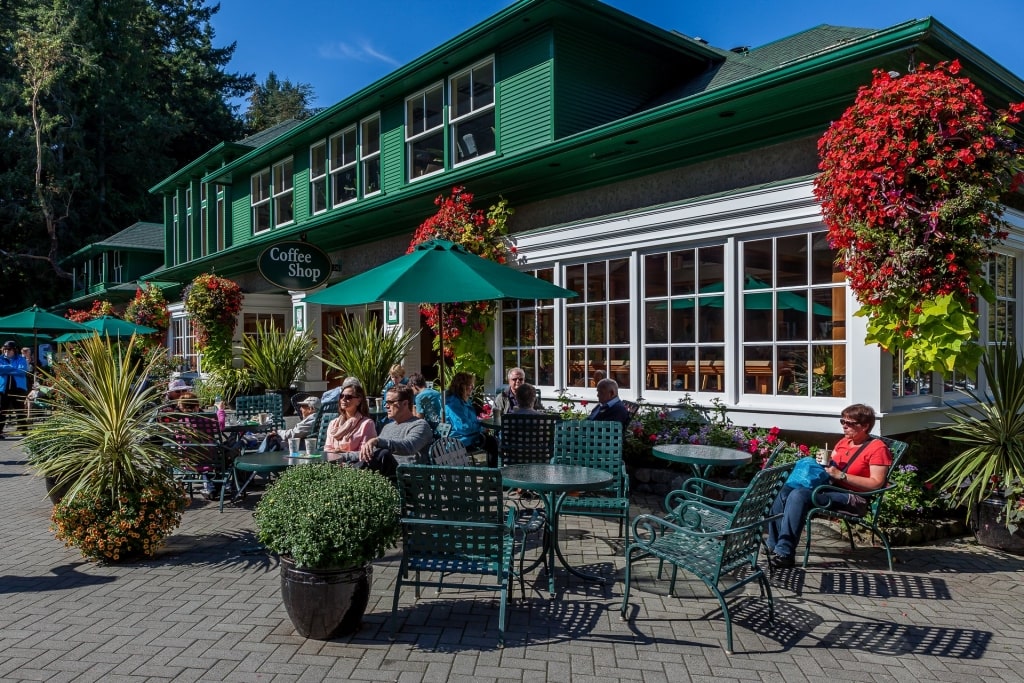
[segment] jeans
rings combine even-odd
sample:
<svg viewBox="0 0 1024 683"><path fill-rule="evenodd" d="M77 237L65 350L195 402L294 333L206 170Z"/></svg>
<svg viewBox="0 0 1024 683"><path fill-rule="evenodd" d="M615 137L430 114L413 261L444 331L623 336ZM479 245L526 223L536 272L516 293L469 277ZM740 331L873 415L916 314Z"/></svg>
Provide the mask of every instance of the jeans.
<svg viewBox="0 0 1024 683"><path fill-rule="evenodd" d="M784 486L772 506L770 515L783 514L780 518L770 521L768 527L768 546L775 554L788 557L795 553L809 510L813 507L811 496L813 489ZM819 506L824 506L825 501L829 501L827 507L855 511L857 506L851 504L851 493L830 491L819 495L816 500Z"/></svg>

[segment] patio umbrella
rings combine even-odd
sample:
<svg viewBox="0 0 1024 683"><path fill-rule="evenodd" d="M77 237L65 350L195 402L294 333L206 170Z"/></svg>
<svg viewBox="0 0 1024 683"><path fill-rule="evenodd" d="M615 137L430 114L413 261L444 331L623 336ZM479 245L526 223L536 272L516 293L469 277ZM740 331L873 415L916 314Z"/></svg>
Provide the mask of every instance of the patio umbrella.
<svg viewBox="0 0 1024 683"><path fill-rule="evenodd" d="M90 328L60 316L48 312L35 305L26 310L0 318L0 330L5 332L31 334L34 340L33 347L38 348L38 338L40 334L47 335L59 334L67 332L92 333Z"/></svg>
<svg viewBox="0 0 1024 683"><path fill-rule="evenodd" d="M85 339L95 335L117 338L124 337L129 337L136 334L142 335L156 332L156 328L136 324L111 316L107 315L86 322L83 325L92 331L81 333L66 333L53 340L58 343L63 343Z"/></svg>
<svg viewBox="0 0 1024 683"><path fill-rule="evenodd" d="M443 303L500 299L546 299L575 297L576 293L530 275L473 254L460 245L446 240L436 239L416 245L413 251L310 296L306 300L312 303L345 306L388 301L440 304L443 309ZM441 383L444 388L443 362Z"/></svg>

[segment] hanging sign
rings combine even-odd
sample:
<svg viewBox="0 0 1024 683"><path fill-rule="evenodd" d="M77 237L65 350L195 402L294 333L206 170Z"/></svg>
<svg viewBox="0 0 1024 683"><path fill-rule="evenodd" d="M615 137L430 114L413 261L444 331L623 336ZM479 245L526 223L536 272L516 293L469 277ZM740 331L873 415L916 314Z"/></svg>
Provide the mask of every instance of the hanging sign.
<svg viewBox="0 0 1024 683"><path fill-rule="evenodd" d="M306 242L296 241L288 241L275 244L267 248L260 254L257 264L260 273L270 283L287 290L307 290L314 289L327 282L331 274L333 265L328 255L317 247Z"/></svg>

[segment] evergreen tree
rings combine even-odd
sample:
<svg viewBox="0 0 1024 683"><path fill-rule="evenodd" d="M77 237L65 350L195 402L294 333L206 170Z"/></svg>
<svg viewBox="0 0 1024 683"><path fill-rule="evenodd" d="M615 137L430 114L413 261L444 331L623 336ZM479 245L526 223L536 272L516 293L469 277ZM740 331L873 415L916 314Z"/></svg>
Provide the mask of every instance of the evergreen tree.
<svg viewBox="0 0 1024 683"><path fill-rule="evenodd" d="M249 97L249 107L244 116L248 134L255 133L290 119L304 120L316 112L310 105L315 98L313 86L305 83L293 83L288 79L280 81L275 72L271 71L264 83L256 85Z"/></svg>

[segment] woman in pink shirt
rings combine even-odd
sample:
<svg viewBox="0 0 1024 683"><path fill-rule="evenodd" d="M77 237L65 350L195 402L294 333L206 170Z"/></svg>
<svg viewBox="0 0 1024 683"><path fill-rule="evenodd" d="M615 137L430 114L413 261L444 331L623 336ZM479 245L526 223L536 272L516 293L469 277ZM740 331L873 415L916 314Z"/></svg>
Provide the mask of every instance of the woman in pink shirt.
<svg viewBox="0 0 1024 683"><path fill-rule="evenodd" d="M339 397L339 416L330 422L323 447L329 461L358 462L360 450L364 442L377 436L374 420L370 417L368 404L362 384L352 381L346 381Z"/></svg>

